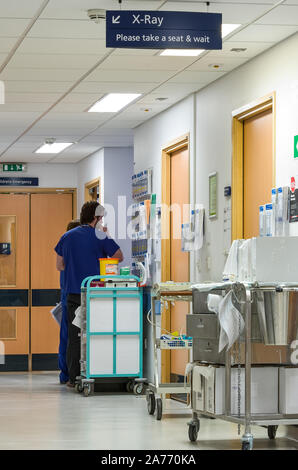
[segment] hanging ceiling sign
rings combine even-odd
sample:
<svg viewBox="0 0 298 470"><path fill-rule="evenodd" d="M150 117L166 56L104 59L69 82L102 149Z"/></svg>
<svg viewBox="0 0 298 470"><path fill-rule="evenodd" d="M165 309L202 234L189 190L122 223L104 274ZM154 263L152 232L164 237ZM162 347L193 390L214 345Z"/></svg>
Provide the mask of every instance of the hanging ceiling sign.
<svg viewBox="0 0 298 470"><path fill-rule="evenodd" d="M181 12L163 11L117 11L106 11L106 47L117 48L172 49L222 49L222 36L221 32L222 20L222 14L214 13Z"/></svg>
<svg viewBox="0 0 298 470"><path fill-rule="evenodd" d="M39 184L39 178L33 177L34 178L26 177L1 177L0 175L0 186L38 186Z"/></svg>

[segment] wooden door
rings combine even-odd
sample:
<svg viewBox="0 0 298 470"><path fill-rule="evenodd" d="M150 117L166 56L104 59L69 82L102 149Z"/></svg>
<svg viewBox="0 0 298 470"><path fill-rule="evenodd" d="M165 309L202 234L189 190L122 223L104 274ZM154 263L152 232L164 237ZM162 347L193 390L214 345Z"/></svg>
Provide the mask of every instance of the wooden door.
<svg viewBox="0 0 298 470"><path fill-rule="evenodd" d="M171 155L170 160L171 172L170 170L171 188L171 206L172 208L170 221L171 247L170 251L171 255L170 263L171 267L171 280L175 282L185 282L189 281L189 254L182 251L181 238L181 224L187 222L189 217L189 157L188 148L175 151ZM180 301L171 306L171 332L177 331L185 334L186 330L186 315L189 310L189 303ZM171 380L174 381L184 376L185 372L185 367L188 361L188 351L171 350Z"/></svg>
<svg viewBox="0 0 298 470"><path fill-rule="evenodd" d="M21 194L0 194L0 332L1 350L4 350L4 364L0 363L0 371L13 370L28 370L29 346L29 195Z"/></svg>
<svg viewBox="0 0 298 470"><path fill-rule="evenodd" d="M271 191L273 183L273 150L272 127L272 110L271 109L244 120L243 127L243 147L244 151L243 156L243 174L244 182L243 193L244 211L243 226L245 239L259 236L259 206L271 202Z"/></svg>
<svg viewBox="0 0 298 470"><path fill-rule="evenodd" d="M66 230L67 224L72 220L73 208L73 194L57 193L50 194L31 194L31 278L32 300L31 323L31 336L32 370L57 369L57 355L59 343L59 328L49 312L60 300L60 277L56 267L56 255L54 248L62 235Z"/></svg>

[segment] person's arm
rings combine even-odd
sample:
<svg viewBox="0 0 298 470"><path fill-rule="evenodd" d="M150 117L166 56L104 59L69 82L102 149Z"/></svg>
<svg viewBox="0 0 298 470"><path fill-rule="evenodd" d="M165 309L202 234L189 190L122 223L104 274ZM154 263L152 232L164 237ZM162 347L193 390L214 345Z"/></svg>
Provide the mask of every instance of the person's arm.
<svg viewBox="0 0 298 470"><path fill-rule="evenodd" d="M58 271L63 271L65 270L65 266L63 257L57 254L56 263L56 267Z"/></svg>
<svg viewBox="0 0 298 470"><path fill-rule="evenodd" d="M122 262L124 258L123 255L123 254L120 248L114 253L115 254L111 257L114 258L120 259L119 260L119 262Z"/></svg>

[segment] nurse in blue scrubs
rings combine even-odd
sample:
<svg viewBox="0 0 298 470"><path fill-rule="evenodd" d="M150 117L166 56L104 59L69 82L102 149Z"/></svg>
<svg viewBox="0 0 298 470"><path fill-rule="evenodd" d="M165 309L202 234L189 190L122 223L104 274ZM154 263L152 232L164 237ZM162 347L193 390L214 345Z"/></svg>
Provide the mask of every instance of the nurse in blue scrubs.
<svg viewBox="0 0 298 470"><path fill-rule="evenodd" d="M60 339L58 359L58 364L60 371L59 379L61 384L65 384L69 381L69 377L67 363L66 358L68 338L68 326L67 303L67 294L65 288L66 283L65 276L65 271L60 271L60 283L61 295L62 313L62 317L60 329ZM81 225L79 220L74 220L69 223L67 227L67 232Z"/></svg>

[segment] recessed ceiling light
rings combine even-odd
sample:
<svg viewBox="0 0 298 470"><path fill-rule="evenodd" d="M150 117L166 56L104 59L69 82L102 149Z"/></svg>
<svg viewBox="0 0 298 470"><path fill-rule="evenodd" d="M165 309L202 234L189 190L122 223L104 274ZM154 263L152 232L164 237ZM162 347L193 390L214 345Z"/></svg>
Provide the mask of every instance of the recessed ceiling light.
<svg viewBox="0 0 298 470"><path fill-rule="evenodd" d="M161 56L197 56L204 52L204 50L202 49L167 49L158 54Z"/></svg>
<svg viewBox="0 0 298 470"><path fill-rule="evenodd" d="M50 140L46 140L44 144L35 151L34 153L53 154L58 154L75 143L71 142L56 142L52 139L48 139Z"/></svg>
<svg viewBox="0 0 298 470"><path fill-rule="evenodd" d="M89 108L88 112L116 112L118 111L140 96L142 94L110 93L98 101L93 105Z"/></svg>
<svg viewBox="0 0 298 470"><path fill-rule="evenodd" d="M215 63L217 64L209 64L208 67L216 69L223 68L223 64L219 64Z"/></svg>
<svg viewBox="0 0 298 470"><path fill-rule="evenodd" d="M240 24L222 24L222 38L223 38L242 25Z"/></svg>

